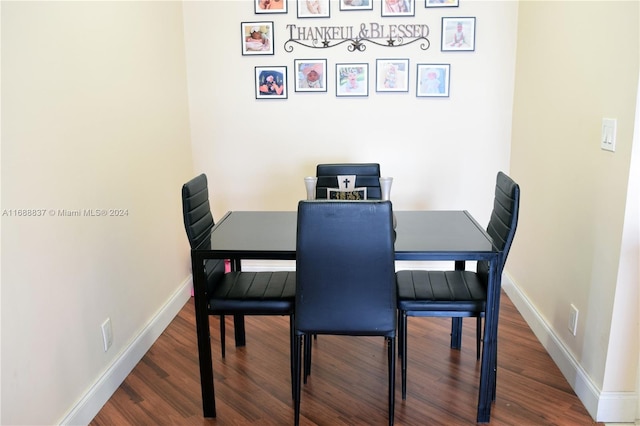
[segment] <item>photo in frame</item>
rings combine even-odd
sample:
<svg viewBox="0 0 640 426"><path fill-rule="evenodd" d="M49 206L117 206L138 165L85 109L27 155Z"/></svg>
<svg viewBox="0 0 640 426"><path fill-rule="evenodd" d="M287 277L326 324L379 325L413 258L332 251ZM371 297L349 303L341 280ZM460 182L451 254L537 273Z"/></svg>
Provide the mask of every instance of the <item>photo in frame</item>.
<svg viewBox="0 0 640 426"><path fill-rule="evenodd" d="M373 10L373 0L339 0L339 5L340 5L339 9L342 11L363 10Z"/></svg>
<svg viewBox="0 0 640 426"><path fill-rule="evenodd" d="M266 14L287 13L288 0L254 0L255 14Z"/></svg>
<svg viewBox="0 0 640 426"><path fill-rule="evenodd" d="M336 65L336 96L341 97L347 97L368 96L368 88L369 84L368 73L368 63L340 63Z"/></svg>
<svg viewBox="0 0 640 426"><path fill-rule="evenodd" d="M241 22L241 35L242 55L273 55L274 51L273 22L264 21L262 22Z"/></svg>
<svg viewBox="0 0 640 426"><path fill-rule="evenodd" d="M376 92L409 92L409 59L376 59Z"/></svg>
<svg viewBox="0 0 640 426"><path fill-rule="evenodd" d="M413 16L415 15L415 0L381 0L381 17Z"/></svg>
<svg viewBox="0 0 640 426"><path fill-rule="evenodd" d="M449 7L458 7L459 5L459 0L425 0L425 7L428 8Z"/></svg>
<svg viewBox="0 0 640 426"><path fill-rule="evenodd" d="M297 0L297 18L326 18L330 17L330 0Z"/></svg>
<svg viewBox="0 0 640 426"><path fill-rule="evenodd" d="M475 39L476 17L442 17L441 51L475 51Z"/></svg>
<svg viewBox="0 0 640 426"><path fill-rule="evenodd" d="M416 96L419 97L449 97L450 77L450 64L417 64L417 73Z"/></svg>
<svg viewBox="0 0 640 426"><path fill-rule="evenodd" d="M294 68L296 73L295 90L297 92L327 92L327 59L300 59L298 60L294 60Z"/></svg>
<svg viewBox="0 0 640 426"><path fill-rule="evenodd" d="M269 67L265 66L255 66L255 93L256 99L287 99L287 66L273 66Z"/></svg>

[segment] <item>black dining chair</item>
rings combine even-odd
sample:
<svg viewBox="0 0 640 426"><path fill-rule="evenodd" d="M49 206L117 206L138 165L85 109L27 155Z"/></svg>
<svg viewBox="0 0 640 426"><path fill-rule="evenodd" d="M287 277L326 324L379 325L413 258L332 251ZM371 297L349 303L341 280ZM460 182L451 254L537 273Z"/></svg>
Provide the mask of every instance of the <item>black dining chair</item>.
<svg viewBox="0 0 640 426"><path fill-rule="evenodd" d="M380 177L380 165L377 163L337 163L335 164L318 164L316 168L316 177L318 178L316 186L316 199L327 199L328 189L339 187L338 182L338 176L349 175L356 175L355 187L367 189L367 199L376 200L381 200L381 192L379 179Z"/></svg>
<svg viewBox="0 0 640 426"><path fill-rule="evenodd" d="M295 271L269 271L251 272L237 271L225 272L224 260L211 259L205 261L205 269L207 280L205 295L208 301L208 315L220 315L220 325L222 357L225 357L225 315L277 315L290 317L290 356L293 357L293 330L295 295ZM210 209L207 179L206 174L201 174L183 185L182 196L184 224L191 248L210 245L211 231L214 226L214 221ZM291 359L291 370L293 374L293 364Z"/></svg>
<svg viewBox="0 0 640 426"><path fill-rule="evenodd" d="M295 425L299 424L300 412L302 344L312 335L381 336L385 338L388 351L389 425L394 422L396 314L396 301L392 215L391 203L387 201L338 201L316 200L298 202L296 257L296 301L294 359L294 381Z"/></svg>
<svg viewBox="0 0 640 426"><path fill-rule="evenodd" d="M477 355L479 359L481 335L481 323L486 311L487 290L489 271L489 263L484 261L477 263L476 271L455 270L444 271L404 270L396 272L398 314L399 355L401 359L402 381L402 399L406 399L407 363L407 320L408 316L425 317L451 317L460 318L459 323L454 323L454 327L462 327L462 317L477 317ZM487 230L487 232L499 250L499 262L496 278L500 279L517 227L520 195L519 185L503 172L497 174L493 207Z"/></svg>

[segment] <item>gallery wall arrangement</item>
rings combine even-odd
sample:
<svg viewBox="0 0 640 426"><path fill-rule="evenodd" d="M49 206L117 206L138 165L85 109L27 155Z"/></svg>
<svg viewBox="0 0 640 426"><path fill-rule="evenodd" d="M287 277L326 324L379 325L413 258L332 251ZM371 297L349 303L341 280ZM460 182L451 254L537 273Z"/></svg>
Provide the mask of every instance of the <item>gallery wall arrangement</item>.
<svg viewBox="0 0 640 426"><path fill-rule="evenodd" d="M376 58L372 63L357 61L331 64L324 57L300 58L294 57L290 74L288 65L265 66L255 62L255 98L259 100L288 99L290 91L328 94L328 83L335 82L335 97L366 97L370 95L370 86L376 92L414 93L418 98L449 98L451 63L414 63L409 59L393 53L395 48L407 48L412 45L421 50L439 48L441 52L474 52L476 43L476 18L468 16L449 16L441 18L440 27L435 32L424 23L415 22L416 8L454 8L459 12L462 8L459 0L338 0L338 11L332 11L330 0L295 0L296 11L290 11L288 0L253 0L253 10L247 10L247 15L252 17L241 23L241 55L259 57L278 53L295 54L302 50L323 51L342 48L350 52L361 52L371 45L389 48L389 57ZM369 21L353 26L331 26L331 14L365 10L372 15ZM277 33L273 22L265 18L270 14L291 14L295 20ZM406 24L386 23L385 18L404 17ZM435 45L429 40L435 36L441 39ZM372 21L379 17L381 21Z"/></svg>

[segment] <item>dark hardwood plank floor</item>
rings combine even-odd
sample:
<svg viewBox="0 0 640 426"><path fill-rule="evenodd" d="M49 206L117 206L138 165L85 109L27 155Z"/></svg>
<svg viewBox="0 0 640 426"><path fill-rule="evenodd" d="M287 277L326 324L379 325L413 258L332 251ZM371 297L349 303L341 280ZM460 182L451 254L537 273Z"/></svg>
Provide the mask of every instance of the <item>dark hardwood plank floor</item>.
<svg viewBox="0 0 640 426"><path fill-rule="evenodd" d="M203 419L202 411L193 303L191 299L94 419L90 425L293 425L288 343L288 317L250 317L246 319L247 347L235 348L233 341L233 321L227 317L227 352L225 360L221 358L217 316L210 319L211 324L217 415L216 419ZM400 391L400 366L398 362L395 425L466 425L475 424L480 366L475 357L475 319L464 320L463 347L461 351L449 349L450 319L409 318L408 398L402 402ZM569 385L505 294L503 292L500 316L497 396L491 415L491 425L596 425ZM385 425L387 420L386 350L382 338L320 336L314 344L312 374L302 392L301 425Z"/></svg>

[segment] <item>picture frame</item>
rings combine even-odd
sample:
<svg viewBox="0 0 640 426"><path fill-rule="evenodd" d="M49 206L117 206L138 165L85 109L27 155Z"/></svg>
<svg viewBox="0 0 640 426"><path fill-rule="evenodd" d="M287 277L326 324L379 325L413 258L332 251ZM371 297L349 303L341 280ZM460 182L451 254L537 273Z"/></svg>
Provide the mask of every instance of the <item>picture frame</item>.
<svg viewBox="0 0 640 426"><path fill-rule="evenodd" d="M287 66L255 66L255 93L256 99L286 99L288 94L287 77Z"/></svg>
<svg viewBox="0 0 640 426"><path fill-rule="evenodd" d="M376 59L376 92L409 92L409 59Z"/></svg>
<svg viewBox="0 0 640 426"><path fill-rule="evenodd" d="M330 0L297 0L297 18L330 18Z"/></svg>
<svg viewBox="0 0 640 426"><path fill-rule="evenodd" d="M327 92L327 59L298 59L294 61L295 79L295 83L294 87L296 92Z"/></svg>
<svg viewBox="0 0 640 426"><path fill-rule="evenodd" d="M381 0L381 17L386 17L415 16L415 0Z"/></svg>
<svg viewBox="0 0 640 426"><path fill-rule="evenodd" d="M373 10L373 4L374 0L339 0L339 9L342 11L367 10Z"/></svg>
<svg viewBox="0 0 640 426"><path fill-rule="evenodd" d="M364 97L368 96L369 80L368 63L338 63L336 66L336 97Z"/></svg>
<svg viewBox="0 0 640 426"><path fill-rule="evenodd" d="M260 22L241 22L241 41L242 55L274 55L274 40L273 21L262 21Z"/></svg>
<svg viewBox="0 0 640 426"><path fill-rule="evenodd" d="M475 17L442 17L441 51L475 51L475 41L476 19Z"/></svg>
<svg viewBox="0 0 640 426"><path fill-rule="evenodd" d="M416 84L416 97L449 97L450 77L450 64L417 64L417 68L416 73L417 77Z"/></svg>
<svg viewBox="0 0 640 426"><path fill-rule="evenodd" d="M459 5L459 0L425 0L425 7L428 8L432 8L453 7L458 7Z"/></svg>
<svg viewBox="0 0 640 426"><path fill-rule="evenodd" d="M255 14L286 14L288 11L288 0L254 0L254 6Z"/></svg>

